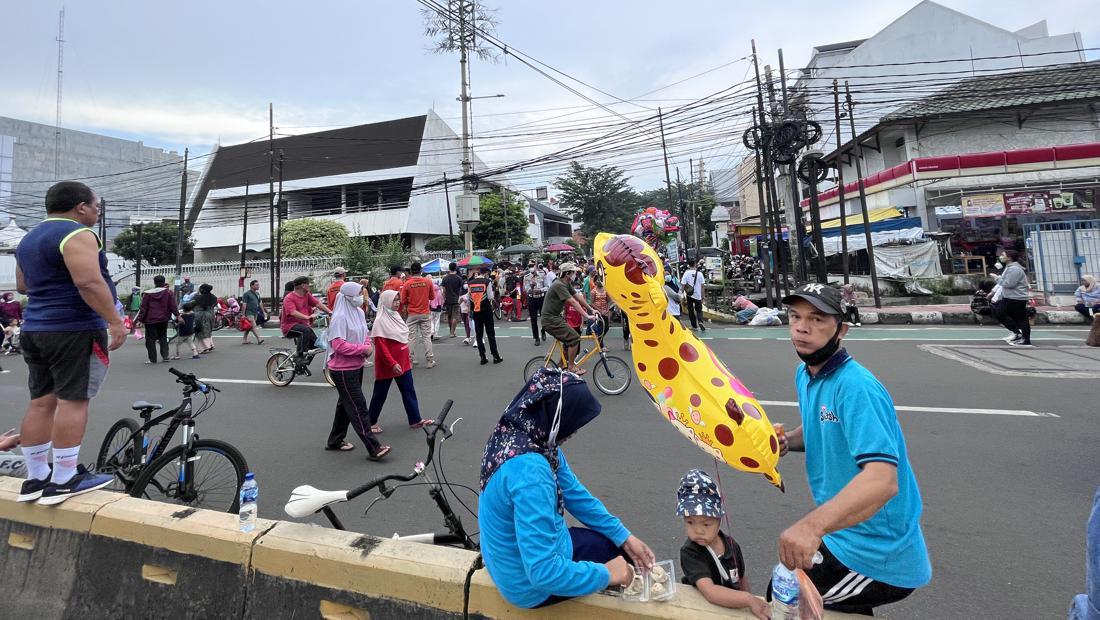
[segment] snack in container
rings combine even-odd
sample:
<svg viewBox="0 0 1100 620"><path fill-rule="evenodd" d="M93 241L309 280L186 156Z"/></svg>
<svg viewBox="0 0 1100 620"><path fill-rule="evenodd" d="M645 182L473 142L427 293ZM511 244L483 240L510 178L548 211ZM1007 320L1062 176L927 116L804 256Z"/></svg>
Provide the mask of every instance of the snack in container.
<svg viewBox="0 0 1100 620"><path fill-rule="evenodd" d="M645 602L649 600L648 591L648 585L645 573L637 567L632 567L634 577L631 583L622 589L622 597L626 600L641 602Z"/></svg>
<svg viewBox="0 0 1100 620"><path fill-rule="evenodd" d="M675 598L676 592L676 574L674 562L670 560L657 562L646 574L648 600L663 602Z"/></svg>

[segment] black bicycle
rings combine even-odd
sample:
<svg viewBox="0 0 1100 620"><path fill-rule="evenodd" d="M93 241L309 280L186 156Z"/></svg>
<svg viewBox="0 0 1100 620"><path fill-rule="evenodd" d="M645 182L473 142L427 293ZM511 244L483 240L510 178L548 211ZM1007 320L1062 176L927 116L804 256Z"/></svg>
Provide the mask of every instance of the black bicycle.
<svg viewBox="0 0 1100 620"><path fill-rule="evenodd" d="M316 513L323 513L335 529L343 530L347 529L330 507L335 504L350 501L376 487L381 494L368 506L367 511L378 502L389 498L399 487L417 485L428 485L428 493L441 513L448 532L405 535L394 534L393 539L438 545L455 546L477 551L479 546L465 529L460 517L456 515L446 495L447 490L476 519L476 514L455 494L452 487L456 486L476 493L472 488L447 482L445 473L437 463L433 463L437 434L442 432L443 438L439 441L441 460L443 443L453 435L453 428L460 418L449 427L445 426L445 420L453 403L448 399L435 423L424 427L428 449L425 461L417 462L410 475L393 474L380 477L350 491L326 491L307 485L296 487L284 508L289 517L304 518ZM432 479L427 470L432 465L437 479ZM424 482L412 483L417 478L423 478ZM390 482L401 483L394 485L386 485Z"/></svg>
<svg viewBox="0 0 1100 620"><path fill-rule="evenodd" d="M142 424L131 418L121 418L109 430L97 455L96 472L114 474L115 480L110 488L138 497L233 513L239 511L239 490L248 469L244 456L232 445L216 439L200 439L195 432L195 419L214 405L218 391L214 386L198 381L195 376L170 368L178 384L183 384L181 406L153 418L153 412L163 409L164 405L143 401L133 402L132 409L139 412ZM163 436L158 439L149 431L167 420L169 425ZM169 444L180 426L183 430L180 444L169 449ZM192 395L198 393L204 396L203 403L193 411Z"/></svg>

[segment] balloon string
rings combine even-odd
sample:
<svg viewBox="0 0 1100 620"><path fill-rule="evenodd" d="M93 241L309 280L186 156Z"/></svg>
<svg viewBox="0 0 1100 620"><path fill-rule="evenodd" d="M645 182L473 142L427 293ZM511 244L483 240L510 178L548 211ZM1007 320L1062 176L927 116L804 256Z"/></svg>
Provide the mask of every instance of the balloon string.
<svg viewBox="0 0 1100 620"><path fill-rule="evenodd" d="M725 522L727 535L733 530L730 524L728 511L724 511L725 501L725 494L720 475L720 468L721 466L716 457L714 459L716 477L718 485L720 501L722 501L723 511L723 517Z"/></svg>

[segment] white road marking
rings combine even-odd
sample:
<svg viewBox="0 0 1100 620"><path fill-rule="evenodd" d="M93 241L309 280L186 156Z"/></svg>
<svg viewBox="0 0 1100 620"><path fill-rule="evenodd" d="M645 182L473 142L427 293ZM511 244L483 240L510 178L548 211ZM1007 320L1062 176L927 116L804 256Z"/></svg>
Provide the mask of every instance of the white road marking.
<svg viewBox="0 0 1100 620"><path fill-rule="evenodd" d="M200 381L212 383L216 385L219 383L243 384L262 385L270 385L274 387L269 381L265 380L232 379L199 377ZM300 382L296 381L289 385L298 386L308 386L332 388L328 383Z"/></svg>
<svg viewBox="0 0 1100 620"><path fill-rule="evenodd" d="M1001 415L1031 417L1050 417L1059 418L1057 414L1045 412L1038 412L1027 410L992 409L970 408L940 407L906 406L894 406L897 411L928 413L956 413L990 415ZM767 406L798 407L798 403L794 401L772 401L760 400L761 404Z"/></svg>

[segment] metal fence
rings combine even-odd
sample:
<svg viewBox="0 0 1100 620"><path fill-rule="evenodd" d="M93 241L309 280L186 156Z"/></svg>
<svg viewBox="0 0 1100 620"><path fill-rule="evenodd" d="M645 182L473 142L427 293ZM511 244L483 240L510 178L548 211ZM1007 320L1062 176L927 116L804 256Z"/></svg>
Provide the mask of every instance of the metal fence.
<svg viewBox="0 0 1100 620"><path fill-rule="evenodd" d="M1076 289L1083 274L1100 274L1100 219L1038 223L1025 225L1025 233L1038 288L1046 295L1071 293Z"/></svg>
<svg viewBox="0 0 1100 620"><path fill-rule="evenodd" d="M197 287L206 282L213 287L213 291L217 296L236 295L242 285L246 285L252 279L259 280L263 297L269 296L270 278L270 261L262 260L245 261L245 267L243 275L240 262L224 262L189 264L183 265L182 274L190 276L192 282ZM281 261L280 278L285 282L303 275L325 282L325 277L331 275L331 270L345 261L343 257L286 258ZM142 268L142 288L149 288L155 275L164 275L169 284L175 280L175 265ZM135 281L135 274L129 269L124 276L116 280L120 295L129 292ZM276 283L276 294L281 297L283 283Z"/></svg>

